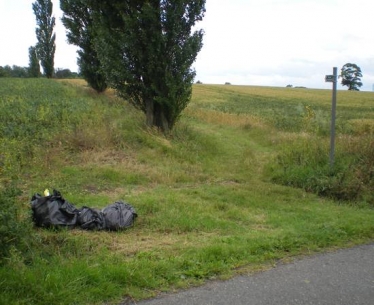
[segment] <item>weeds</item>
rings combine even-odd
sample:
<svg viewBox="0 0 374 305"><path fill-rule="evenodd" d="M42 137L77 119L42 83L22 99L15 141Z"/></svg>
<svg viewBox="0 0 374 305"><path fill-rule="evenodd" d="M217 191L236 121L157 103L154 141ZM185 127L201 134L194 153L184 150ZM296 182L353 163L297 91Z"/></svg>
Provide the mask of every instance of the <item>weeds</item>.
<svg viewBox="0 0 374 305"><path fill-rule="evenodd" d="M269 168L271 168L273 179L275 182L295 187L340 201L358 202L364 201L374 206L374 198L372 191L374 184L374 139L371 135L358 137L346 136L339 137L337 141L334 165L330 166L329 153L329 144L328 140L314 137L309 137L305 139L299 139L283 147L282 151L278 155L276 159Z"/></svg>

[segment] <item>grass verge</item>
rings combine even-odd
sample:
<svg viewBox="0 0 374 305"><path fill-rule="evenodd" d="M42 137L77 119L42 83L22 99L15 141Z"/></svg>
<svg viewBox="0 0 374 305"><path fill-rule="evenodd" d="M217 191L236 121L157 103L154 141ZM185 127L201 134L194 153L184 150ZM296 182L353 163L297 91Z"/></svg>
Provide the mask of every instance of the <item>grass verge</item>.
<svg viewBox="0 0 374 305"><path fill-rule="evenodd" d="M293 141L316 136L312 143L322 143L324 133L319 131L326 123L322 115L318 118L302 105L308 105L311 110L328 108L330 91L297 89L199 85L194 87L193 99L171 136L167 139L154 130L145 129L141 116L112 94L97 95L81 84L59 83L52 80L18 80L0 79L1 113L9 113L1 118L1 183L14 180L23 192L17 199L26 215L31 195L47 187L59 189L65 198L77 206L102 207L118 199L130 202L136 209L139 216L133 229L117 233L32 229L32 247L25 249L13 249L0 267L0 304L119 304L126 296L138 300L153 296L160 292L197 285L207 280L227 278L236 274L269 268L276 261L338 247L345 247L374 240L374 210L367 204L343 204L291 186L275 184L271 173L263 170ZM366 93L354 95L341 93L345 108L356 108L352 118L357 129L347 128L352 119L347 116L341 123L340 131L354 137L370 132L370 127L358 128L357 117L370 106L359 103L361 99L370 99ZM369 126L370 115L366 114L365 126Z"/></svg>

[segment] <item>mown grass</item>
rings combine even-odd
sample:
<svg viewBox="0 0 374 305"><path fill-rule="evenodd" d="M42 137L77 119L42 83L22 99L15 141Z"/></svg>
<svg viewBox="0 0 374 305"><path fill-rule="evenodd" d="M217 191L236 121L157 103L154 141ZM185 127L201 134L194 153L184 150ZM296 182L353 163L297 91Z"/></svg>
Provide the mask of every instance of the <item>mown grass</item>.
<svg viewBox="0 0 374 305"><path fill-rule="evenodd" d="M273 179L283 170L275 160L286 160L283 151L293 151L292 143L306 141L321 143L326 140L331 92L326 90L230 86L195 85L191 102L171 136L166 138L161 134L144 126L143 117L109 91L99 96L78 81L28 80L0 79L1 147L1 180L3 186L15 181L23 193L16 199L21 219L28 219L30 197L35 192L42 192L46 187L59 189L65 198L77 206L101 207L120 199L130 202L136 209L139 216L134 227L124 232L97 232L33 229L29 237L29 246L18 249L13 247L0 268L0 304L118 304L126 298L137 300L155 295L160 292L197 285L209 280L270 268L277 261L324 250L372 241L374 236L374 209L364 200L343 203L317 196L316 191L276 184ZM338 134L354 138L371 135L373 95L369 93L338 92ZM298 157L306 156L297 149ZM322 150L325 154L328 165L328 151Z"/></svg>

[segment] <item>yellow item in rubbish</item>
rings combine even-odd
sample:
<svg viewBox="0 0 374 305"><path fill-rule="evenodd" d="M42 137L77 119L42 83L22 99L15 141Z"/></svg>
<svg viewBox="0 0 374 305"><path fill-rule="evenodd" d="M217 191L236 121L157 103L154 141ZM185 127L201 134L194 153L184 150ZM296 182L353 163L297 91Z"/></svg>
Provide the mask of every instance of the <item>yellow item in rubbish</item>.
<svg viewBox="0 0 374 305"><path fill-rule="evenodd" d="M50 194L48 189L45 189L44 194L44 196L50 196Z"/></svg>

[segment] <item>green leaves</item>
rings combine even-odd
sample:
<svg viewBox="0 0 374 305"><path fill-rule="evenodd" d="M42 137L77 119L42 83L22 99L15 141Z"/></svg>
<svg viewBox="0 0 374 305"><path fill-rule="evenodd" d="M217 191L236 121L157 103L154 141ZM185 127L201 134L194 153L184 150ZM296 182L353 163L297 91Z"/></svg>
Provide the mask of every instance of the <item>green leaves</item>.
<svg viewBox="0 0 374 305"><path fill-rule="evenodd" d="M79 47L78 54L79 58L77 63L80 68L80 73L92 88L99 92L105 91L107 87L106 77L102 71L102 66L94 46L94 41L96 34L94 27L93 12L87 6L85 0L61 0L60 5L61 9L64 13L62 21L68 32L67 33L68 42Z"/></svg>
<svg viewBox="0 0 374 305"><path fill-rule="evenodd" d="M147 1L143 3L136 1L101 1L97 3L93 1L88 1L94 17L94 24L97 35L95 42L95 48L102 63L103 70L111 86L116 89L119 95L146 114L146 121L149 126L154 126L166 133L173 128L181 113L187 105L191 96L191 89L195 73L191 66L202 46L203 30L191 34L191 30L195 23L203 18L205 10L205 1L188 1L184 0L172 1Z"/></svg>

